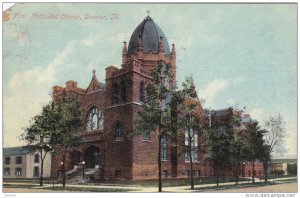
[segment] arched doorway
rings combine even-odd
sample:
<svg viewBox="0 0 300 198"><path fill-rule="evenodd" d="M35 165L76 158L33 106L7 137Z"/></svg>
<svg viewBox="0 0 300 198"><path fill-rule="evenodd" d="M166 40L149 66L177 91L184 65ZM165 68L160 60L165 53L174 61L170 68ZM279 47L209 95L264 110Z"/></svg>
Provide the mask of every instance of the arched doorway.
<svg viewBox="0 0 300 198"><path fill-rule="evenodd" d="M92 146L88 147L85 151L85 163L87 168L95 168L96 165L100 165L101 159L100 153L100 149L98 147L94 146Z"/></svg>
<svg viewBox="0 0 300 198"><path fill-rule="evenodd" d="M81 152L74 150L70 153L71 165L76 165L80 163Z"/></svg>

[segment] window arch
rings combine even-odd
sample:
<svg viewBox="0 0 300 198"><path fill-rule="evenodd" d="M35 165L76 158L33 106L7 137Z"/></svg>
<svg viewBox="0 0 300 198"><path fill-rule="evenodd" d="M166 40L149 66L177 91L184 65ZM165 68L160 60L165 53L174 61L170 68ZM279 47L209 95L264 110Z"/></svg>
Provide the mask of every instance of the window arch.
<svg viewBox="0 0 300 198"><path fill-rule="evenodd" d="M104 116L102 111L98 108L96 107L92 107L88 114L87 125L87 129L88 131L97 130L103 129Z"/></svg>
<svg viewBox="0 0 300 198"><path fill-rule="evenodd" d="M127 100L127 86L125 81L123 80L121 83L121 99L123 103L124 101L124 104Z"/></svg>
<svg viewBox="0 0 300 198"><path fill-rule="evenodd" d="M192 161L195 162L193 161L198 161L198 134L196 133L192 135L194 136L190 137L189 134L190 133L192 132L187 130L185 132L185 146L189 147L189 138L191 138L191 143L190 147L192 156ZM186 162L190 162L190 159L189 152L188 148L186 148L185 155L185 160Z"/></svg>
<svg viewBox="0 0 300 198"><path fill-rule="evenodd" d="M141 102L145 102L145 90L144 83L145 82L141 81L140 86L140 100Z"/></svg>
<svg viewBox="0 0 300 198"><path fill-rule="evenodd" d="M120 101L120 88L118 84L119 83L114 83L112 89L112 98L113 104L118 104Z"/></svg>
<svg viewBox="0 0 300 198"><path fill-rule="evenodd" d="M145 141L149 141L150 139L150 132L147 130L146 130L142 132L143 140Z"/></svg>
<svg viewBox="0 0 300 198"><path fill-rule="evenodd" d="M116 140L119 141L123 140L124 133L122 124L120 123L122 122L117 122L116 127L115 125Z"/></svg>

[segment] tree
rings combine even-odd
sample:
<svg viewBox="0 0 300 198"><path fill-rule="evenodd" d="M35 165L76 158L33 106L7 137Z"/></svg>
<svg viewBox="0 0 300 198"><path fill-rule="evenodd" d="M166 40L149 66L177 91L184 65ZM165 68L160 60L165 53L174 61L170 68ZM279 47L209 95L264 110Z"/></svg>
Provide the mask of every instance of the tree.
<svg viewBox="0 0 300 198"><path fill-rule="evenodd" d="M281 115L279 114L272 117L272 115L266 123L265 121L265 125L266 133L264 133L264 138L265 142L264 149L264 166L265 178L265 182L267 182L267 171L268 163L271 162L272 154L275 152L279 153L285 150L283 143L286 136L286 133L285 124Z"/></svg>
<svg viewBox="0 0 300 198"><path fill-rule="evenodd" d="M82 113L80 109L80 103L76 98L75 94L71 93L64 93L61 97L56 98L53 103L54 107L54 116L57 118L55 123L53 123L52 133L53 133L51 142L55 147L55 152L60 154L62 162L63 186L65 187L66 178L65 171L65 163L66 159L67 151L77 144L79 141L79 130L82 125L83 117Z"/></svg>
<svg viewBox="0 0 300 198"><path fill-rule="evenodd" d="M219 175L220 169L223 163L229 162L232 160L232 156L233 150L231 149L232 145L232 141L235 133L237 129L240 125L240 111L230 107L227 115L220 118L216 118L214 122L205 130L205 143L204 143L206 150L206 154L205 158L212 161L214 165L216 171L217 181L216 179L217 187L219 184ZM209 112L209 118L211 115Z"/></svg>
<svg viewBox="0 0 300 198"><path fill-rule="evenodd" d="M297 175L297 164L295 163L293 164L288 164L287 167L287 171L289 175Z"/></svg>
<svg viewBox="0 0 300 198"><path fill-rule="evenodd" d="M208 160L212 161L214 165L214 172L217 178L216 181L217 187L219 184L219 175L221 163L227 161L229 158L229 151L230 139L227 135L226 132L220 130L218 126L211 126L211 127L205 130L205 142L206 154L205 158Z"/></svg>
<svg viewBox="0 0 300 198"><path fill-rule="evenodd" d="M230 142L229 152L230 154L229 160L232 165L236 168L235 170L236 184L238 184L239 180L239 168L242 162L246 161L245 160L248 149L248 145L246 140L244 137L244 131L236 131L233 135L233 136Z"/></svg>
<svg viewBox="0 0 300 198"><path fill-rule="evenodd" d="M48 153L49 152L53 151L53 145L51 141L53 137L52 138L53 133L52 132L53 124L54 124L58 121L54 115L54 107L51 103L44 106L41 113L33 118L31 123L30 126L24 129L24 132L21 137L27 144L31 149L33 151L38 150L39 152L40 159L41 163L40 176L40 186L43 186L43 174L44 162L45 158Z"/></svg>
<svg viewBox="0 0 300 198"><path fill-rule="evenodd" d="M169 66L161 62L160 62L153 72L151 81L147 87L147 96L142 106L140 111L138 111L134 121L134 130L132 136L139 134L143 131L152 132L158 131L158 156L157 160L158 166L158 191L162 193L161 168L161 147L162 139L168 135L172 129L171 107L171 103L170 103L172 95L175 89L175 86L171 84L173 78L170 70Z"/></svg>
<svg viewBox="0 0 300 198"><path fill-rule="evenodd" d="M193 161L198 160L198 137L201 131L201 114L202 110L200 102L197 96L192 78L188 77L183 84L183 90L177 92L174 98L176 100L178 108L177 109L178 118L177 122L177 126L179 129L179 131L182 131L185 138L184 147L186 159L189 159L190 165L190 171L191 189L195 189L194 188Z"/></svg>
<svg viewBox="0 0 300 198"><path fill-rule="evenodd" d="M258 161L263 160L265 146L264 145L264 141L263 137L266 132L265 130L261 129L261 128L258 123L259 122L254 122L247 126L245 132L245 136L247 140L247 154L246 159L251 162L252 162L252 183L255 183L254 176L255 178L255 161Z"/></svg>

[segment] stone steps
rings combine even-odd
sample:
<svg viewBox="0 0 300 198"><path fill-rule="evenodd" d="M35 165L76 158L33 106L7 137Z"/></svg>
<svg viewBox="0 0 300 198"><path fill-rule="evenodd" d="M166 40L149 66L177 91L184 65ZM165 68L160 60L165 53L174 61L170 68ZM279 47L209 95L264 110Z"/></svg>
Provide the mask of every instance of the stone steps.
<svg viewBox="0 0 300 198"><path fill-rule="evenodd" d="M82 169L80 170L78 170L78 172L72 176L67 179L67 182L71 184L74 184L87 183L92 181L89 179L89 174L86 174L90 172L91 172L93 176L95 173L96 169L92 168L86 168L85 170L84 168L85 175L83 179L83 173Z"/></svg>

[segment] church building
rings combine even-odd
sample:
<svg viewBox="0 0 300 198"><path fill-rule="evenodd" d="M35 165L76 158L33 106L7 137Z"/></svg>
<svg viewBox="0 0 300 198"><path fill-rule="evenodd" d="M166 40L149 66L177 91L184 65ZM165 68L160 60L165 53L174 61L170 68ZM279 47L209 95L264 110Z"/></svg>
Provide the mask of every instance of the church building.
<svg viewBox="0 0 300 198"><path fill-rule="evenodd" d="M86 173L93 173L101 179L119 179L134 180L157 179L158 175L158 167L157 163L158 153L158 139L156 133L143 133L134 137L128 137L129 133L133 131L133 125L134 117L145 99L145 89L152 77L152 72L157 66L161 62L169 66L174 77L174 84L176 81L176 54L175 43L170 46L167 39L162 30L149 15L136 27L132 34L129 43L124 42L122 53L122 63L121 67L109 66L106 69L105 83L99 82L96 76L96 70L93 71L91 82L86 89L77 87L77 82L71 80L67 82L65 87L57 86L53 86L53 100L63 92L75 92L80 100L82 109L84 116L84 125L80 131L80 144L74 148L67 154L66 167L67 175L82 171L84 165ZM198 149L193 151L194 170L191 174L190 170L189 159L185 153L184 149L176 148L170 146L172 138L162 138L161 145L162 178L186 178L193 174L197 177L213 175L213 170L212 165L208 162L204 161L203 149ZM52 156L51 174L54 178L61 174L61 161L60 156ZM193 147L198 148L201 140L195 137L193 141ZM184 137L182 137L183 143L184 145Z"/></svg>

